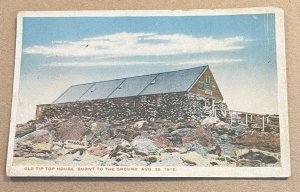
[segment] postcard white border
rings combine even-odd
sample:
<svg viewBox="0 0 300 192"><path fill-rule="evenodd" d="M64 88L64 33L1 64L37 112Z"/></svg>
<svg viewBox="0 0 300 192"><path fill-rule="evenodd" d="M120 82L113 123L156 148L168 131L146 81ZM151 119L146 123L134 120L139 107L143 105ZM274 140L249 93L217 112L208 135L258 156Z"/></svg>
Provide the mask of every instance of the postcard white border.
<svg viewBox="0 0 300 192"><path fill-rule="evenodd" d="M7 176L18 177L30 176L31 177L217 177L232 178L237 177L244 178L267 177L267 178L278 177L284 178L290 176L291 172L290 165L290 156L288 118L287 88L286 73L285 43L284 24L284 14L283 9L271 7L259 7L255 8L222 9L180 10L121 10L99 11L57 11L19 12L17 19L16 49L15 56L15 67L14 74L13 93L9 137L8 152L6 170ZM281 167L176 167L176 171L142 172L144 171L92 171L88 172L74 171L67 171L63 172L54 170L52 171L36 171L30 172L24 171L24 166L13 166L13 152L15 136L19 83L22 48L23 20L24 17L103 17L115 17L162 16L210 16L259 14L265 14L270 13L275 14L276 48L277 69L278 81L278 105L280 121L281 162ZM76 169L79 166L69 166ZM135 167L139 169L142 167ZM159 167L163 169L165 167Z"/></svg>

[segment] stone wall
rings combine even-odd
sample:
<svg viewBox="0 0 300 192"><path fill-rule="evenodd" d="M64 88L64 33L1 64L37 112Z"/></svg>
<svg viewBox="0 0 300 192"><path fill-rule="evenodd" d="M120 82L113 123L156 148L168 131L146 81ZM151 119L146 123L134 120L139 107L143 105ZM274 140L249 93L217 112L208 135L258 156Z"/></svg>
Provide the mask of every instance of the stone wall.
<svg viewBox="0 0 300 192"><path fill-rule="evenodd" d="M219 115L223 113L217 113L220 109L227 110L227 105L221 101L213 103L211 99L202 97L192 93L172 93L170 94L164 94L144 96L101 100L85 101L47 105L41 105L37 106L37 120L42 121L46 121L50 119L68 119L72 117L79 117L88 121L95 121L99 120L112 122L115 123L122 123L143 120L152 121L150 120L163 119L170 120L174 122L179 122L189 120L195 120L197 121L208 116ZM212 107L213 105L215 109L213 112Z"/></svg>

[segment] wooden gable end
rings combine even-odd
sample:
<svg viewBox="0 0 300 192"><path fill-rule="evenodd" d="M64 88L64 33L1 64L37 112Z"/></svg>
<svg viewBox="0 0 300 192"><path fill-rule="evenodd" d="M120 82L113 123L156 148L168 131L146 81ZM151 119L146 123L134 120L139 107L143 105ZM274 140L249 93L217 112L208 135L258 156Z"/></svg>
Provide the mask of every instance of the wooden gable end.
<svg viewBox="0 0 300 192"><path fill-rule="evenodd" d="M211 98L217 100L223 100L223 96L222 95L215 79L211 71L208 67L197 81L190 90L190 92L206 97Z"/></svg>

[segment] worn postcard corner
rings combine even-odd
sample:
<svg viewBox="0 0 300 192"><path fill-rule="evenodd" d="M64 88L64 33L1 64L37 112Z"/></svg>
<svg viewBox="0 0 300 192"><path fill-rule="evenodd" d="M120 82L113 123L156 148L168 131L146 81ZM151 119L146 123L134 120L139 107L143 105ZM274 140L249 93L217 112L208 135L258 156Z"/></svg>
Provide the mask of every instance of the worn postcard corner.
<svg viewBox="0 0 300 192"><path fill-rule="evenodd" d="M290 177L290 162L285 54L283 9L264 7L257 8L174 11L163 10L109 11L67 11L19 12L17 22L16 55L10 131L7 161L7 176L17 177L159 177Z"/></svg>

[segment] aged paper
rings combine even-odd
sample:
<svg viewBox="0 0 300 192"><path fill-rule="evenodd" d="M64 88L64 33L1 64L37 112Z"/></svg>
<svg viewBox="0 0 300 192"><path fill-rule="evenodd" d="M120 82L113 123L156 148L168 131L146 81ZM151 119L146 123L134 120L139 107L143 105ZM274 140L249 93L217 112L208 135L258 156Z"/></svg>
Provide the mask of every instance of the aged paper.
<svg viewBox="0 0 300 192"><path fill-rule="evenodd" d="M7 175L14 176L150 177L286 177L290 175L288 131L287 100L283 12L276 8L251 8L245 9L174 11L88 11L66 12L21 12L18 16L17 41L13 102L7 163Z"/></svg>

